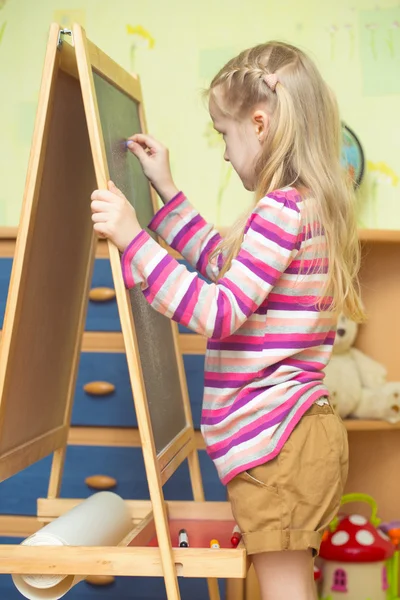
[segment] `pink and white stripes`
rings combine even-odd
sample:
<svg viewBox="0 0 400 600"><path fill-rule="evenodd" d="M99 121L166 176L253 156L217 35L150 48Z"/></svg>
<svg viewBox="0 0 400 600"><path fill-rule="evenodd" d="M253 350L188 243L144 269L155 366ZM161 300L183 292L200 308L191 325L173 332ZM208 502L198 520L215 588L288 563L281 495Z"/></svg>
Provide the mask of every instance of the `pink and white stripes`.
<svg viewBox="0 0 400 600"><path fill-rule="evenodd" d="M156 310L208 338L205 367L205 382L202 421L202 430L209 454L216 464L222 482L226 483L240 472L267 461L277 455L304 412L319 398L329 394L323 383L323 370L331 354L335 328L335 316L327 310L319 310L317 306L326 277L328 259L323 235L319 231L315 237L305 232L302 222L303 201L294 188L284 188L268 195L258 203L249 219L240 252L225 275L217 280L223 261L222 255L211 262L209 258L221 239L217 231L204 221L181 192L156 214L149 226L184 257L207 281L190 272L163 249L144 231L134 239L121 258L125 282L128 289L139 283L146 298ZM323 304L328 310L330 298L325 298ZM318 256L310 262L316 251Z"/></svg>

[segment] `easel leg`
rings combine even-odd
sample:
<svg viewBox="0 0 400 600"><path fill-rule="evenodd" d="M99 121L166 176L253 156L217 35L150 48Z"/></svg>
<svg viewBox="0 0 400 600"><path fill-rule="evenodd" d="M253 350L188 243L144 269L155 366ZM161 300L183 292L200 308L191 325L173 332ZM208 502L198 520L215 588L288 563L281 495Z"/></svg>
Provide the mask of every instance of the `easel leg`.
<svg viewBox="0 0 400 600"><path fill-rule="evenodd" d="M55 451L53 455L52 465L51 470L47 495L49 499L54 499L59 497L65 461L66 451L66 446Z"/></svg>
<svg viewBox="0 0 400 600"><path fill-rule="evenodd" d="M214 579L211 578L207 579L207 580L209 596L210 600L220 600L220 597L218 583L218 579Z"/></svg>
<svg viewBox="0 0 400 600"><path fill-rule="evenodd" d="M245 587L246 579L228 579L226 585L226 600L245 600Z"/></svg>
<svg viewBox="0 0 400 600"><path fill-rule="evenodd" d="M195 448L188 456L188 464L194 500L200 502L205 501L205 499L201 473L197 449ZM220 600L220 596L218 584L218 580L214 578L209 578L207 581L208 585L209 597L210 600Z"/></svg>
<svg viewBox="0 0 400 600"><path fill-rule="evenodd" d="M88 298L95 258L97 241L92 231L91 240L90 253L88 258L85 281L85 288L80 308L80 315L75 344L73 362L69 383L68 395L64 417L64 422L70 426L76 382L78 368L88 302ZM48 498L53 499L59 497L65 461L67 445L58 449L54 452L50 476L48 491ZM95 175L93 171L93 179L95 179Z"/></svg>
<svg viewBox="0 0 400 600"><path fill-rule="evenodd" d="M187 456L190 477L193 496L194 500L200 502L205 501L204 491L202 482L202 478L198 456L198 452L195 447L194 450Z"/></svg>

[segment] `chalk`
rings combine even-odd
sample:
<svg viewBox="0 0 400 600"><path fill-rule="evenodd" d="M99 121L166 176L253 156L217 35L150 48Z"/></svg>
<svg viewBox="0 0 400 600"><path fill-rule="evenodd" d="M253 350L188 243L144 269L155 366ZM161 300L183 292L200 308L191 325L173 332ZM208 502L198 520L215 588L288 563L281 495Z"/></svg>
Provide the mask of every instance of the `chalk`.
<svg viewBox="0 0 400 600"><path fill-rule="evenodd" d="M242 535L240 529L236 524L232 532L231 542L232 546L236 548L238 545L241 539Z"/></svg>
<svg viewBox="0 0 400 600"><path fill-rule="evenodd" d="M189 547L189 541L187 533L185 529L181 529L179 532L179 547Z"/></svg>
<svg viewBox="0 0 400 600"><path fill-rule="evenodd" d="M220 548L220 545L218 541L219 540L213 539L210 542L210 548L216 549Z"/></svg>

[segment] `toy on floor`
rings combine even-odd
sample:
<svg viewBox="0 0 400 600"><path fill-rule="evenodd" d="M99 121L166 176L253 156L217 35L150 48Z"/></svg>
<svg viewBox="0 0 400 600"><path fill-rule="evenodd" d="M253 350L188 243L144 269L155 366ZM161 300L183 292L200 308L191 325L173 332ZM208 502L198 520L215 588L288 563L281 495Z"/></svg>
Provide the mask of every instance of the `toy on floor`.
<svg viewBox="0 0 400 600"><path fill-rule="evenodd" d="M381 530L389 536L392 542L399 551L400 547L400 521L395 520L387 523L381 523L379 527Z"/></svg>
<svg viewBox="0 0 400 600"><path fill-rule="evenodd" d="M319 597L319 592L321 587L322 579L322 573L320 569L317 565L314 564L314 580L316 588L317 594Z"/></svg>
<svg viewBox="0 0 400 600"><path fill-rule="evenodd" d="M353 502L366 502L373 508L370 520L358 514L352 514L337 518L332 522L330 532L325 536L320 549L320 556L323 561L323 567L322 600L395 600L397 596L397 589L396 562L394 558L395 547L388 536L378 528L380 521L377 515L377 506L373 498L364 494L350 494L342 498L342 504Z"/></svg>
<svg viewBox="0 0 400 600"><path fill-rule="evenodd" d="M382 419L394 423L400 421L400 382L386 382L387 373L385 367L359 350L353 347L358 331L358 325L341 314L338 323L337 332L333 348L333 353L325 371L325 382L330 393L332 403L342 418L351 417L367 419Z"/></svg>

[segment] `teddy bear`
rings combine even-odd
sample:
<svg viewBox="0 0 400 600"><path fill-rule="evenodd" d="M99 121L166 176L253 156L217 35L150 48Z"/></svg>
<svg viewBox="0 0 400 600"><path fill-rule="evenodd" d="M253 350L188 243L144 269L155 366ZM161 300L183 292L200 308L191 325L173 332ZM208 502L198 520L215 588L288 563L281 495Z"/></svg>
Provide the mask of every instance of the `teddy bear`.
<svg viewBox="0 0 400 600"><path fill-rule="evenodd" d="M332 404L342 418L353 417L367 419L385 419L393 423L400 421L400 382L386 382L387 372L385 367L356 348L352 347L357 335L358 329L357 324L343 315L339 316L332 356L325 370L325 383L329 391Z"/></svg>
<svg viewBox="0 0 400 600"><path fill-rule="evenodd" d="M363 419L383 419L393 424L400 422L400 382L386 382L382 387L372 390L366 390L361 401L351 414L352 417Z"/></svg>

